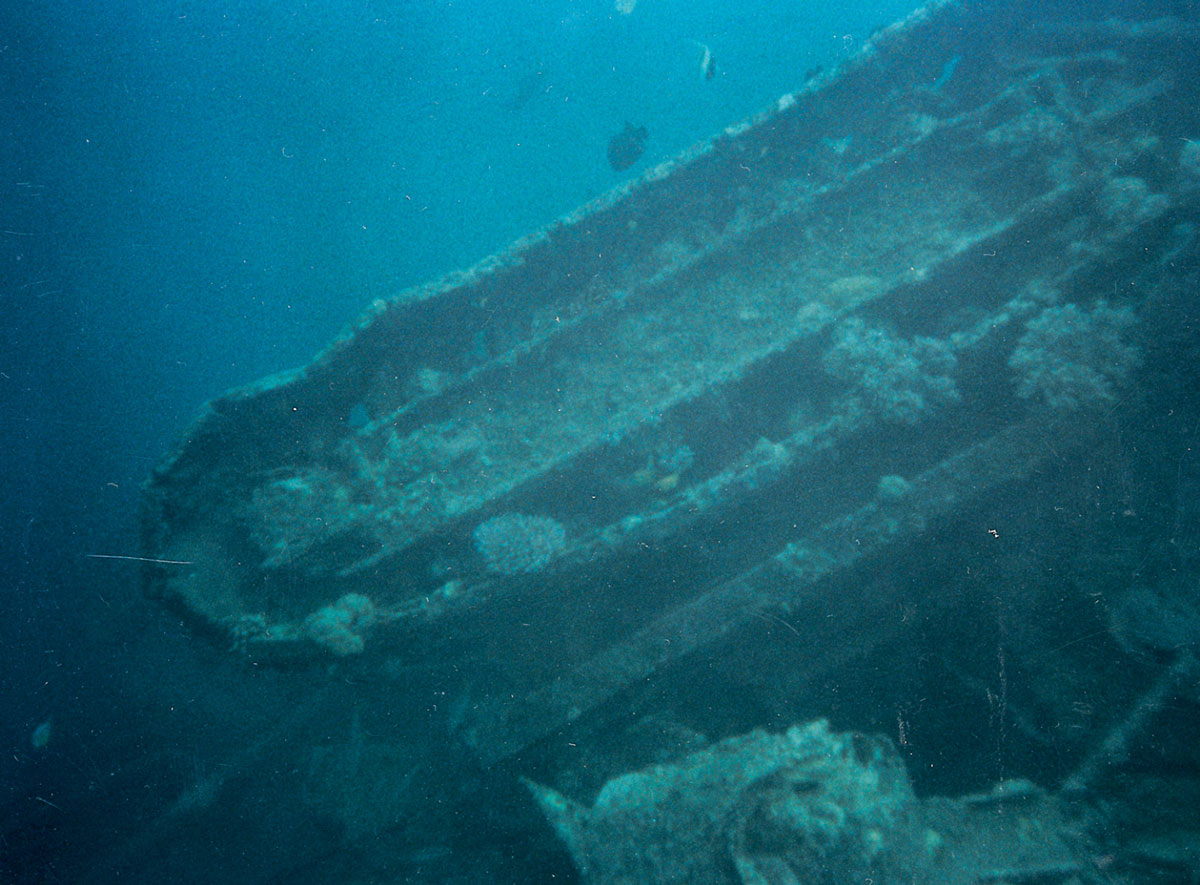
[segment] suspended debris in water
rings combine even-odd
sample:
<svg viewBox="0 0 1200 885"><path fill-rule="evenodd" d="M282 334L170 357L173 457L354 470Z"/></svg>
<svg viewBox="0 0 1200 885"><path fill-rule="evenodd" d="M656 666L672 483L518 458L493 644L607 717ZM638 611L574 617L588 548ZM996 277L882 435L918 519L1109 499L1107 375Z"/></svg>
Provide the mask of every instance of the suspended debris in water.
<svg viewBox="0 0 1200 885"><path fill-rule="evenodd" d="M624 129L610 140L607 150L607 160L614 171L622 171L630 167L640 158L644 151L645 141L648 136L647 130L641 126L635 127L626 121Z"/></svg>

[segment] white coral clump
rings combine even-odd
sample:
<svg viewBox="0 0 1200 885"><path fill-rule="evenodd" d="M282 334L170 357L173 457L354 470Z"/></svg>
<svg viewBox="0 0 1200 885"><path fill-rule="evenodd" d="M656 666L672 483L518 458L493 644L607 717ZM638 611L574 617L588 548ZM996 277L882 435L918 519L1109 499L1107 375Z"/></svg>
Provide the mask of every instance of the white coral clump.
<svg viewBox="0 0 1200 885"><path fill-rule="evenodd" d="M1053 409L1072 409L1113 403L1141 361L1140 350L1126 339L1136 318L1130 308L1111 308L1101 299L1090 311L1071 304L1050 307L1028 322L1007 364L1018 374L1018 396L1025 399L1040 400Z"/></svg>
<svg viewBox="0 0 1200 885"><path fill-rule="evenodd" d="M364 648L363 632L373 624L376 618L376 610L372 601L364 595L349 592L335 602L312 613L304 620L303 631L306 636L339 656L361 653Z"/></svg>
<svg viewBox="0 0 1200 885"><path fill-rule="evenodd" d="M845 321L837 331L833 345L825 354L823 364L831 376L852 386L867 408L884 420L905 424L914 424L933 406L957 402L960 395L952 377L957 362L951 346L943 341L921 337L910 339L898 338L879 328L869 328L860 320L852 318Z"/></svg>
<svg viewBox="0 0 1200 885"><path fill-rule="evenodd" d="M544 516L534 516L518 513L505 513L493 517L478 526L473 533L475 547L484 559L489 570L508 576L533 573L541 570L566 547L566 530L556 519Z"/></svg>

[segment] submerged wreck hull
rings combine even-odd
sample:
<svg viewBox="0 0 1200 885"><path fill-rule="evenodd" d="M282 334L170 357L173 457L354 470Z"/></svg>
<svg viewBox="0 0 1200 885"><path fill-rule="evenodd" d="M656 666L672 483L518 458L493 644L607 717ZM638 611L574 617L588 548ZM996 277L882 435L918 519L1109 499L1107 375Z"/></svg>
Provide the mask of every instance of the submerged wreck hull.
<svg viewBox="0 0 1200 885"><path fill-rule="evenodd" d="M486 765L512 759L554 736L595 731L666 708L711 732L768 724L771 716L826 715L839 686L857 685L859 713L905 680L929 679L930 626L963 617L962 644L938 640L939 674L991 703L1000 633L1010 628L1031 687L1009 710L1036 745L1039 716L1072 716L1069 695L1038 667L1048 591L1032 591L1032 560L1063 570L1109 550L1162 489L1150 481L1118 490L1112 474L1137 433L1150 433L1191 382L1159 345L1194 320L1200 175L1197 19L1186 3L1128 13L1120 4L935 3L876 35L858 55L764 112L463 272L378 303L310 366L215 399L144 488L146 590L172 603L242 654L290 661L332 659L455 685L467 697L449 724ZM1080 760L1135 699L1119 697L1069 739ZM738 686L739 708L714 711L703 686ZM1138 643L1093 610L1104 644ZM997 572L1020 567L1011 596L998 596ZM906 712L875 725L906 739Z"/></svg>

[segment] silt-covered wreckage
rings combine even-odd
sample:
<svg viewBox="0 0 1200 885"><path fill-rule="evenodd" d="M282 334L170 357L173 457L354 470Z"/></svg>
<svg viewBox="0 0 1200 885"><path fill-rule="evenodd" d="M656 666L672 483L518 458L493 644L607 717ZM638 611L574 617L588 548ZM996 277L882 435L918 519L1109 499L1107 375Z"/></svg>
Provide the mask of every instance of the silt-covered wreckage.
<svg viewBox="0 0 1200 885"><path fill-rule="evenodd" d="M933 3L873 37L857 55L760 114L465 271L381 302L307 367L215 399L144 488L145 586L238 656L311 668L317 682L351 672L373 699L436 688L446 699L438 729L476 768L520 782L586 882L1125 882L1154 873L1197 875L1196 854L1140 831L1135 806L1151 794L1169 811L1184 788L1145 760L1197 759L1154 735L1197 710L1195 639L1200 623L1200 468L1195 371L1200 263L1200 11L1190 4ZM245 764L286 751L308 772L303 801L340 820L362 856L391 856L393 873L446 881L462 859L413 822L424 813L410 785L431 738L360 727L358 711L323 694L322 709L349 723L344 743L257 749Z"/></svg>

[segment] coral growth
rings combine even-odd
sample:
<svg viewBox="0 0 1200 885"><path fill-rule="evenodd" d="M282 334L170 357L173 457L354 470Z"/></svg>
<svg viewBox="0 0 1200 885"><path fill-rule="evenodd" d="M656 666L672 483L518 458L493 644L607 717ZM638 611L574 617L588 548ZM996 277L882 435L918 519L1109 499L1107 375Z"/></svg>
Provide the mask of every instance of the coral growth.
<svg viewBox="0 0 1200 885"><path fill-rule="evenodd" d="M534 516L518 513L506 513L491 518L478 526L472 534L476 549L483 557L489 570L506 575L529 574L540 570L565 548L566 534L564 527L555 519L543 516Z"/></svg>
<svg viewBox="0 0 1200 885"><path fill-rule="evenodd" d="M346 489L338 476L329 470L318 466L292 473L274 477L254 490L248 505L243 508L240 516L250 538L263 553L262 569L272 569L293 565L330 537L335 536L355 516Z"/></svg>
<svg viewBox="0 0 1200 885"><path fill-rule="evenodd" d="M1136 177L1114 177L1107 182L1100 195L1100 208L1109 221L1118 224L1139 224L1161 215L1169 207L1169 200L1164 195L1152 193L1144 180Z"/></svg>
<svg viewBox="0 0 1200 885"><path fill-rule="evenodd" d="M363 632L373 624L376 618L375 606L369 598L360 594L350 593L338 599L334 604L324 607L309 615L304 622L303 631L306 636L339 656L361 653L364 647Z"/></svg>
<svg viewBox="0 0 1200 885"><path fill-rule="evenodd" d="M1019 378L1017 394L1022 398L1040 400L1054 409L1070 409L1112 403L1140 362L1140 351L1126 339L1135 317L1129 308L1111 308L1101 299L1089 311L1072 304L1049 307L1027 323L1026 328L1008 362Z"/></svg>
<svg viewBox="0 0 1200 885"><path fill-rule="evenodd" d="M908 340L895 337L878 328L869 328L860 320L853 318L843 323L837 333L833 345L824 356L824 366L833 377L850 385L869 410L882 419L896 423L913 424L930 408L936 405L957 402L959 395L952 375L956 364L954 353L948 343L921 337Z"/></svg>

